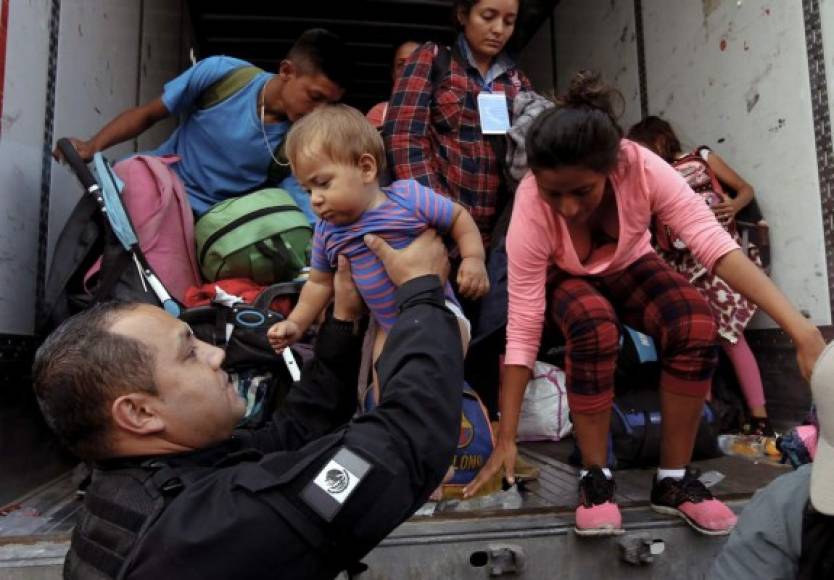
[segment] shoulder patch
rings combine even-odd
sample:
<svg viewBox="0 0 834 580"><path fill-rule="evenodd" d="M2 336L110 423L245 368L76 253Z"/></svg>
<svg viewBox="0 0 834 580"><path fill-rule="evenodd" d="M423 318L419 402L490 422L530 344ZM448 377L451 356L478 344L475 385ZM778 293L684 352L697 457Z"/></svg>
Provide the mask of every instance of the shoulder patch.
<svg viewBox="0 0 834 580"><path fill-rule="evenodd" d="M343 447L332 457L310 482L303 489L300 496L302 500L328 522L332 521L341 508L347 501L372 468L371 464L350 450Z"/></svg>

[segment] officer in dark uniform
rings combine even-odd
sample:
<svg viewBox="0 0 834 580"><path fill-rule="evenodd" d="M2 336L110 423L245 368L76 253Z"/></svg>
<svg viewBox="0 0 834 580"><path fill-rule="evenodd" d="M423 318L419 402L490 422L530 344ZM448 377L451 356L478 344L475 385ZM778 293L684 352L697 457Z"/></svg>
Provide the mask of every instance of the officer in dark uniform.
<svg viewBox="0 0 834 580"><path fill-rule="evenodd" d="M448 269L444 248L434 233L423 235L404 251L394 251L378 237L368 240L396 285L400 314L377 365L383 398L375 411L350 421L356 406L356 382L361 344L356 328L363 309L346 264L339 260L334 311L319 333L315 357L287 398L286 406L262 431L232 432L244 409L221 367L223 352L195 339L185 324L148 305L101 306L74 317L51 335L36 355L35 390L48 422L80 457L94 460L93 477L65 565L66 578L236 579L253 578L331 578L354 564L428 499L448 469L460 426L463 365L457 320L444 305L443 285Z"/></svg>

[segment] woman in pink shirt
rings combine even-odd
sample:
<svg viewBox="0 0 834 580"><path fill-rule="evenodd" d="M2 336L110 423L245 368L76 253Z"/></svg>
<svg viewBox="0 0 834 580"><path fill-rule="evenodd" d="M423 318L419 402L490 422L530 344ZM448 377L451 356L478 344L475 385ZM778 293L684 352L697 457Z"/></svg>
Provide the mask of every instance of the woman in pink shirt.
<svg viewBox="0 0 834 580"><path fill-rule="evenodd" d="M507 243L509 259L509 307L504 379L500 399L501 418L495 452L474 482L463 491L469 496L503 467L509 480L513 480L519 410L537 353L546 315L565 337L568 398L583 464L580 476L576 531L582 535L622 534L622 519L614 498L614 478L605 466L616 360L622 322L652 335L661 351L662 450L659 469L651 490L651 504L656 511L678 515L704 534L727 534L735 524L735 515L686 469L716 361L716 325L707 302L691 284L667 265L651 248L649 228L654 215L674 229L704 266L720 275L728 284L767 312L793 338L802 375L807 378L824 344L818 329L798 312L756 265L749 261L700 198L674 169L650 151L624 138L611 106L615 91L601 83L598 76L584 71L574 78L567 97L533 121L525 141L531 171L518 187Z"/></svg>

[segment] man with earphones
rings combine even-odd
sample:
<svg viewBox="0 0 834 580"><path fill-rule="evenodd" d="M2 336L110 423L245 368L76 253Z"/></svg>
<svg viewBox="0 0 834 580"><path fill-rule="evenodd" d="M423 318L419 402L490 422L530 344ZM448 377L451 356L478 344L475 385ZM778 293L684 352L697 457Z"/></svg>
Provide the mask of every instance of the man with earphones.
<svg viewBox="0 0 834 580"><path fill-rule="evenodd" d="M70 139L82 158L88 162L96 152L134 138L159 121L173 115L180 117L179 126L161 146L146 154L157 157L176 155L180 159L170 167L184 184L193 213L198 217L216 203L258 189L268 182L296 193L299 189L290 175L288 164L280 158L278 151L291 124L320 104L336 102L341 99L351 72L350 61L341 38L324 29L310 29L301 34L279 66L277 74L256 70L247 62L227 56L214 56L201 60L165 85L162 95L145 104L124 111L88 140ZM234 75L243 72L243 81ZM305 199L295 200L307 205ZM61 157L56 148L56 160Z"/></svg>

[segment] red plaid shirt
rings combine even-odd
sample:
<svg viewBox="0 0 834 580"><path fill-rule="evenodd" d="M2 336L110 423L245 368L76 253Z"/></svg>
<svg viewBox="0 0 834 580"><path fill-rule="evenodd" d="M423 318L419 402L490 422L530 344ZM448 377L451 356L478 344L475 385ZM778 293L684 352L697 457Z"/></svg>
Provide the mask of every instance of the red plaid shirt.
<svg viewBox="0 0 834 580"><path fill-rule="evenodd" d="M478 70L462 60L454 51L449 73L439 82L437 92L432 96L431 70L437 46L428 42L412 55L396 85L390 100L383 131L389 161L396 179L415 179L439 193L459 202L470 211L486 243L496 219L496 208L499 204L500 168L492 148L481 133L476 96L482 91L483 81ZM490 83L491 92L503 92L507 95L509 110L512 111L512 101L520 91L531 90L531 83L514 64Z"/></svg>

